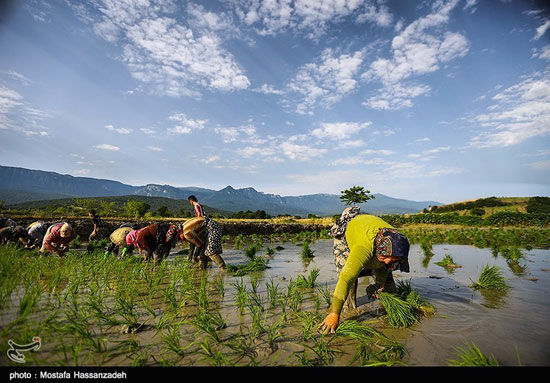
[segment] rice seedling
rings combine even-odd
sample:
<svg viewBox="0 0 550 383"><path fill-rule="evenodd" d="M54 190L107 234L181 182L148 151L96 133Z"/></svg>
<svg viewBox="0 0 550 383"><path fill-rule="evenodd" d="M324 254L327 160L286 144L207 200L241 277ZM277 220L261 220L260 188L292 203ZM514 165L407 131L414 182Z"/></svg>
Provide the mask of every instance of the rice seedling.
<svg viewBox="0 0 550 383"><path fill-rule="evenodd" d="M308 260L314 258L314 251L310 249L309 244L310 244L309 241L304 241L302 248L301 256L303 260Z"/></svg>
<svg viewBox="0 0 550 383"><path fill-rule="evenodd" d="M274 282L273 278L269 278L271 279L266 283L266 288L268 296L268 300L270 304L270 307L273 308L277 306L279 298L279 285Z"/></svg>
<svg viewBox="0 0 550 383"><path fill-rule="evenodd" d="M332 297L330 289L329 290L328 285L326 282L324 287L319 287L318 290L320 293L326 305L329 306L331 305L331 301Z"/></svg>
<svg viewBox="0 0 550 383"><path fill-rule="evenodd" d="M236 334L228 339L224 344L232 350L237 353L238 357L237 362L238 362L244 358L247 357L254 361L256 355L254 351L254 340L249 336L244 336L241 331L241 334Z"/></svg>
<svg viewBox="0 0 550 383"><path fill-rule="evenodd" d="M493 266L485 265L482 270L478 279L478 282L474 282L470 287L474 289L487 289L506 290L510 287L506 283L504 278L500 270L497 266Z"/></svg>
<svg viewBox="0 0 550 383"><path fill-rule="evenodd" d="M184 322L181 320L174 325L170 326L167 332L163 336L163 340L167 347L174 353L181 358L185 357L185 352L186 348L181 346L181 336L179 332L181 325Z"/></svg>
<svg viewBox="0 0 550 383"><path fill-rule="evenodd" d="M222 301L225 295L225 286L223 277L219 276L214 281L214 285L215 289L219 295Z"/></svg>
<svg viewBox="0 0 550 383"><path fill-rule="evenodd" d="M311 312L305 311L300 312L296 312L296 316L299 320L302 328L302 341L308 341L314 337L314 332L317 323L319 319L317 315Z"/></svg>
<svg viewBox="0 0 550 383"><path fill-rule="evenodd" d="M244 236L241 234L240 234L236 236L234 240L234 245L235 249L240 249L241 247L244 243Z"/></svg>
<svg viewBox="0 0 550 383"><path fill-rule="evenodd" d="M463 266L456 264L450 254L445 254L444 258L441 261L433 263L435 264L442 267L450 269L459 268Z"/></svg>
<svg viewBox="0 0 550 383"><path fill-rule="evenodd" d="M404 327L408 327L417 322L414 310L414 306L398 297L399 296L390 293L380 292L379 295L381 305L383 306L387 314L387 320L391 327L395 328Z"/></svg>
<svg viewBox="0 0 550 383"><path fill-rule="evenodd" d="M472 367L497 367L499 366L498 362L493 355L488 356L484 355L477 345L472 342L471 344L464 347L457 347L457 359L450 359L446 361L449 366Z"/></svg>
<svg viewBox="0 0 550 383"><path fill-rule="evenodd" d="M302 274L298 276L296 282L296 287L305 288L314 288L315 286L316 279L317 279L320 273L320 269L316 268L315 268L310 271L310 274L306 277L305 278Z"/></svg>
<svg viewBox="0 0 550 383"><path fill-rule="evenodd" d="M257 245L251 245L253 246L249 246L245 251L245 255L247 258L252 260L255 256L258 250L259 249L255 246Z"/></svg>
<svg viewBox="0 0 550 383"><path fill-rule="evenodd" d="M383 337L382 333L374 329L364 325L354 320L348 320L339 324L334 335L339 336L345 336L360 342L368 342L373 340L377 338Z"/></svg>
<svg viewBox="0 0 550 383"><path fill-rule="evenodd" d="M200 344L201 351L199 352L204 356L200 359L208 362L214 366L231 366L232 364L228 358L222 353L218 350L213 350L209 343L207 339L203 339L205 340Z"/></svg>
<svg viewBox="0 0 550 383"><path fill-rule="evenodd" d="M245 287L245 285L243 279L241 278L242 279L236 281L233 285L235 287L236 291L235 300L236 298L236 304L240 311L241 316L242 315L244 314L244 310L248 302L248 293Z"/></svg>
<svg viewBox="0 0 550 383"><path fill-rule="evenodd" d="M266 255L271 256L273 256L275 254L275 250L274 249L269 247L268 245L266 248Z"/></svg>
<svg viewBox="0 0 550 383"><path fill-rule="evenodd" d="M312 351L316 356L311 362L312 362L314 366L326 366L331 364L334 360L335 354L341 351L331 348L330 347L330 342L336 338L332 338L327 341L325 340L325 336L321 336L312 338L313 343L312 347L306 344L305 347Z"/></svg>
<svg viewBox="0 0 550 383"><path fill-rule="evenodd" d="M281 331L284 326L285 320L281 317L278 321L271 325L265 327L266 332L269 346L274 350L276 342L280 337L281 339L282 335Z"/></svg>
<svg viewBox="0 0 550 383"><path fill-rule="evenodd" d="M218 325L214 323L215 321L214 317L210 313L206 311L200 310L196 315L193 321L192 320L192 325L196 327L212 337L216 342L220 342L220 338L217 333ZM225 323L223 321L224 325L225 327Z"/></svg>

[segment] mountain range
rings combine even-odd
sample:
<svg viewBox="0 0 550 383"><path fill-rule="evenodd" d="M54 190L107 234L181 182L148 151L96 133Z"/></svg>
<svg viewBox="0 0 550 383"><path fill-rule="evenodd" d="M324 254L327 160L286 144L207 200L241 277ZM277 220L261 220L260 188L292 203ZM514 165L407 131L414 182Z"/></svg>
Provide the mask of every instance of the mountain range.
<svg viewBox="0 0 550 383"><path fill-rule="evenodd" d="M282 196L260 192L251 187L239 189L228 186L220 190L192 187L176 187L168 185L149 184L142 186L134 186L111 180L85 177L76 177L52 172L5 166L0 166L0 198L7 206L30 201L58 199L76 197L100 197L133 195L168 198L178 200L186 199L191 194L195 195L202 204L229 212L263 210L272 215L287 214L305 216L312 214L323 216L339 214L345 207L337 194L317 194L298 196ZM413 201L389 197L382 194L374 194L375 199L361 205L362 212L373 214L393 214L416 213L431 205L442 205L434 201Z"/></svg>

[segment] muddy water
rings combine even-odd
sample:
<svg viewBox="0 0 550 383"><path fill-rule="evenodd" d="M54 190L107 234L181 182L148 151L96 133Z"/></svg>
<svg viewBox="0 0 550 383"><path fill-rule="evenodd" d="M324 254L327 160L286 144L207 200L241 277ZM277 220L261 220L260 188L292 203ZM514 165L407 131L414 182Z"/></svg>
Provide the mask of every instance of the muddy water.
<svg viewBox="0 0 550 383"><path fill-rule="evenodd" d="M403 360L410 365L435 366L445 365L448 359L456 357L456 347L461 347L470 342L475 342L485 355L493 354L501 365L550 365L550 332L549 328L550 300L550 250L522 250L525 257L520 263L522 270L510 268L502 256L493 256L491 250L459 245L434 245L432 259L425 258L418 245L412 245L410 253L410 273L395 273L396 279L410 280L411 286L436 307L437 313L435 317L424 318L411 328L397 331L385 328L384 333L396 337L407 348L408 356ZM270 268L262 272L255 272L243 278L248 283L252 277L260 280L258 291L265 293L265 282L272 278L283 287L291 276L294 280L298 274L306 274L315 267L321 270L316 284L334 289L337 279L332 253L332 240L318 240L310 246L315 252L315 259L305 262L300 259L301 247L290 243L269 245L273 247L280 245L285 248L271 257L269 263ZM467 287L477 280L482 268L486 264L499 266L511 288L506 294L489 295L475 291ZM365 296L365 288L372 282L368 276L360 279L358 291L358 310L345 312L345 316L362 321L380 316L376 302L369 302ZM227 263L246 262L242 250L226 248L223 255ZM461 268L449 270L435 264L442 259L448 253ZM235 294L231 285L237 279L227 274L224 279L227 290L226 297L231 297ZM219 274L218 269L214 267L208 273Z"/></svg>

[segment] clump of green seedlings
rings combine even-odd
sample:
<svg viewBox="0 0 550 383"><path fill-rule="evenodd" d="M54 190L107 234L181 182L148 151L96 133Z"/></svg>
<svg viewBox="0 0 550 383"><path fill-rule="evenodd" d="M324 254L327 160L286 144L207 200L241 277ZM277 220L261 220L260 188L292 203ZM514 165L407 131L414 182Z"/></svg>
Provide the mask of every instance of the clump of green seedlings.
<svg viewBox="0 0 550 383"><path fill-rule="evenodd" d="M303 288L313 288L315 287L315 283L320 273L320 269L316 268L315 268L310 271L310 274L306 277L302 276L304 275L299 275L296 280L296 287Z"/></svg>
<svg viewBox="0 0 550 383"><path fill-rule="evenodd" d="M447 254L445 254L444 258L440 261L439 262L435 262L436 265L449 269L461 268L462 266L455 263L451 255Z"/></svg>
<svg viewBox="0 0 550 383"><path fill-rule="evenodd" d="M106 239L102 239L100 240L92 240L88 243L87 247L87 251L88 253L92 253L97 250L105 250L103 249L107 246L108 240Z"/></svg>
<svg viewBox="0 0 550 383"><path fill-rule="evenodd" d="M268 261L262 257L258 256L254 256L250 261L245 264L235 265L228 264L226 267L226 270L234 275L234 276L239 277L243 276L251 272L258 271L263 271L269 267L267 265Z"/></svg>
<svg viewBox="0 0 550 383"><path fill-rule="evenodd" d="M522 252L517 246L512 246L502 250L502 254L504 257L508 266L513 273L517 275L520 275L524 273L527 267L520 262L525 258Z"/></svg>
<svg viewBox="0 0 550 383"><path fill-rule="evenodd" d="M478 282L474 282L470 287L477 290L482 289L507 290L509 287L506 282L500 270L497 266L493 266L485 265L482 270L479 276Z"/></svg>
<svg viewBox="0 0 550 383"><path fill-rule="evenodd" d="M396 285L397 291L395 294L383 292L379 292L380 303L387 313L387 320L392 328L408 327L417 322L419 317L423 315L431 315L435 313L435 309L427 301L423 299L417 291L411 288L410 281L398 281Z"/></svg>
<svg viewBox="0 0 550 383"><path fill-rule="evenodd" d="M457 359L450 359L446 361L449 366L472 367L498 367L499 365L498 361L494 357L493 355L488 356L484 355L477 345L473 341L470 345L466 345L466 347L457 347Z"/></svg>
<svg viewBox="0 0 550 383"><path fill-rule="evenodd" d="M301 258L304 260L309 260L313 258L314 258L314 251L309 247L310 243L308 240L304 241L302 247Z"/></svg>

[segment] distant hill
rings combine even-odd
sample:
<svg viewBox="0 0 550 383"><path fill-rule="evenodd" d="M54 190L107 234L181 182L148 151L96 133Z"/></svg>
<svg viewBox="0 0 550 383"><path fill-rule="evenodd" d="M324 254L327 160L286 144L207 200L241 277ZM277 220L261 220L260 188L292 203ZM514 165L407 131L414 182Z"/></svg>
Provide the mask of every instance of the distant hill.
<svg viewBox="0 0 550 383"><path fill-rule="evenodd" d="M50 172L13 167L0 166L0 200L4 200L7 205L39 200L49 200L72 197L106 197L135 195L136 196L158 197L176 200L186 200L189 195L194 194L200 202L212 208L230 212L263 210L272 215L287 214L305 216L312 214L323 216L339 214L345 207L336 194L317 194L298 196L282 196L260 192L251 187L238 189L228 186L218 191L204 188L192 187L175 187L168 185L149 184L142 186L127 185L116 181L83 177L77 177ZM442 204L434 201L414 201L393 198L380 194L375 194L376 198L361 206L364 213L377 214L392 214L417 213L431 205L436 206Z"/></svg>

